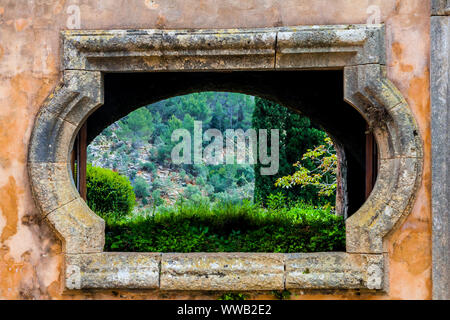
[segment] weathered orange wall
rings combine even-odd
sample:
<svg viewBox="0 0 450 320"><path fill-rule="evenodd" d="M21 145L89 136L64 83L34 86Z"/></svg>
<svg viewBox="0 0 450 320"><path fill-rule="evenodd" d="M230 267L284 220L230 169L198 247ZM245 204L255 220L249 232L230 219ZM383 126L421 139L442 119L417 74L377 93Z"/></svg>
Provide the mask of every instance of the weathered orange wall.
<svg viewBox="0 0 450 320"><path fill-rule="evenodd" d="M388 239L390 277L388 294L373 296L351 292L341 292L316 294L295 292L293 299L431 299L431 220L429 50L430 5L428 0L160 0L0 0L0 299L143 298L196 298L205 297L200 293L118 292L63 294L61 280L62 262L60 244L47 224L41 221L31 195L26 166L27 147L35 116L44 100L60 80L59 63L60 48L59 31L67 28L68 7L75 3L81 10L81 29L173 28L223 28L262 27L325 24L363 24L373 17L366 11L372 4L381 8L381 21L387 24L388 76L397 86L406 98L418 122L425 145L425 162L422 186L412 212L406 220ZM269 294L258 298L271 298Z"/></svg>

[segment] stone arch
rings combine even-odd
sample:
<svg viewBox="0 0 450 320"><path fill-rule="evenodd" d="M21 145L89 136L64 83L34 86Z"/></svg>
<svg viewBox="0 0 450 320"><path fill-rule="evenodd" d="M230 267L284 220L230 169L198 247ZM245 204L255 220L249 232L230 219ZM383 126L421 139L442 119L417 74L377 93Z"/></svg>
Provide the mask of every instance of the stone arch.
<svg viewBox="0 0 450 320"><path fill-rule="evenodd" d="M406 101L386 76L384 62L384 26L315 26L270 29L170 31L155 30L77 31L63 32L63 64L64 76L61 84L47 99L36 118L29 148L28 167L34 198L43 215L54 228L62 240L66 261L66 289L99 288L159 288L163 290L267 290L303 288L318 289L361 289L384 290L387 269L384 262L383 238L410 212L421 177L422 163L422 144L417 126ZM380 164L379 178L370 197L358 211L347 220L347 249L345 253L291 254L219 254L104 253L104 222L89 209L76 190L69 173L69 153L81 124L104 103L103 78L104 72L126 72L259 70L337 69L344 71L344 99L355 108L371 126L379 146ZM222 277L217 277L217 268L221 269Z"/></svg>

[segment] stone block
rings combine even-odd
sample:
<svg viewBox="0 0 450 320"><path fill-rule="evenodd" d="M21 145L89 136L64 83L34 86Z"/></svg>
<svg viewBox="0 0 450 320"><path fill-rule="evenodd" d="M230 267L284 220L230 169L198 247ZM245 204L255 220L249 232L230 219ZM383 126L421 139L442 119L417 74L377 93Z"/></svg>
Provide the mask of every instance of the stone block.
<svg viewBox="0 0 450 320"><path fill-rule="evenodd" d="M68 254L85 253L96 253L103 252L105 232L105 224L103 220L93 212L89 208L81 198L78 198L53 211L46 217L50 223L57 231L63 241L63 251Z"/></svg>
<svg viewBox="0 0 450 320"><path fill-rule="evenodd" d="M105 252L92 254L66 255L66 289L118 289L122 288L127 289L154 289L159 287L159 269L161 254L157 253L122 253Z"/></svg>
<svg viewBox="0 0 450 320"><path fill-rule="evenodd" d="M311 253L305 254L299 253L297 254L287 254L286 263L286 289L382 289L383 285L383 255L366 255L342 253Z"/></svg>
<svg viewBox="0 0 450 320"><path fill-rule="evenodd" d="M79 193L76 189L70 176L68 163L41 163L29 163L28 167L30 176L33 186L33 194L39 204L40 204L41 212L45 215L79 197Z"/></svg>
<svg viewBox="0 0 450 320"><path fill-rule="evenodd" d="M433 234L432 238L433 264L432 276L433 280L433 299L442 300L450 300L450 263L449 259L450 245L450 169L450 120L449 85L450 75L449 71L450 25L450 16L436 16L431 18L431 117L432 147L432 206ZM445 1L437 1L433 2L445 3Z"/></svg>
<svg viewBox="0 0 450 320"><path fill-rule="evenodd" d="M414 118L407 104L399 104L388 111L390 116L394 120L386 122L390 134L392 137L392 142L394 143L395 157L410 157L423 158L423 153L422 142L418 128Z"/></svg>
<svg viewBox="0 0 450 320"><path fill-rule="evenodd" d="M165 65L168 70L203 70L208 69L219 70L255 68L268 69L273 69L274 65L276 32L268 31L260 31L248 32L244 30L224 30L224 32L216 31L206 31L188 32L184 31L166 32L162 33L162 48Z"/></svg>
<svg viewBox="0 0 450 320"><path fill-rule="evenodd" d="M65 32L64 63L65 69L75 69L110 71L177 70L237 70L249 68L268 69L274 68L276 31L272 30L246 30L233 29L229 30L143 30L137 32L127 32L122 30L102 31L94 35L88 32L80 31ZM120 60L127 60L127 64L121 64Z"/></svg>
<svg viewBox="0 0 450 320"><path fill-rule="evenodd" d="M31 137L28 158L28 162L38 163L36 162L61 163L68 162L70 152L74 141L77 128L72 124L60 118L55 114L48 111L44 108L38 115L34 129Z"/></svg>
<svg viewBox="0 0 450 320"><path fill-rule="evenodd" d="M63 65L64 69L104 71L118 71L121 69L118 65L123 58L127 57L126 69L135 70L140 70L157 68L162 54L160 49L161 45L161 30L102 30L96 31L69 30L61 32L64 40ZM109 56L109 60L104 58Z"/></svg>
<svg viewBox="0 0 450 320"><path fill-rule="evenodd" d="M161 266L161 290L280 290L284 289L284 254L244 253L192 253L190 254L163 254Z"/></svg>
<svg viewBox="0 0 450 320"><path fill-rule="evenodd" d="M398 222L402 216L409 212L414 201L415 192L420 183L421 159L417 158L396 158L392 159L382 159L380 162L380 169L377 181L371 194L364 204L357 212L346 220L346 237L347 252L356 253L381 253L385 251L383 247L383 238ZM393 175L392 172L399 172L399 175Z"/></svg>
<svg viewBox="0 0 450 320"><path fill-rule="evenodd" d="M276 67L280 69L291 68L309 68L314 67L318 68L351 66L361 64L385 64L384 35L384 27L380 26L349 25L347 26L324 26L281 28L278 33L277 42Z"/></svg>
<svg viewBox="0 0 450 320"><path fill-rule="evenodd" d="M70 123L79 129L89 115L104 103L103 90L103 77L100 72L73 70L66 70L64 73L64 85L55 90L48 101L44 106L45 110Z"/></svg>
<svg viewBox="0 0 450 320"><path fill-rule="evenodd" d="M389 160L384 160L380 161L379 171L377 180L373 190L369 197L357 212L351 216L346 221L346 244L347 252L354 253L383 253L383 245L382 238L384 234L374 223L378 218L384 214L389 214L392 210L387 208L387 204L393 193L395 193L395 187L397 183L398 176L392 173L398 172L399 168L400 162L394 159Z"/></svg>

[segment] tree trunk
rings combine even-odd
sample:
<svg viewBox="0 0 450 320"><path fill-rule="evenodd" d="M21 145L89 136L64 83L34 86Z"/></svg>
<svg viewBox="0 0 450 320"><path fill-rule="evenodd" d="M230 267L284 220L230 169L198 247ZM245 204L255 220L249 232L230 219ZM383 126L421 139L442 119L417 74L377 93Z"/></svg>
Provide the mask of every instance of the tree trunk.
<svg viewBox="0 0 450 320"><path fill-rule="evenodd" d="M336 215L342 216L347 220L348 214L348 210L349 204L347 182L347 163L344 146L335 139L331 138L337 154L337 161L338 159L337 168L337 177L336 200Z"/></svg>

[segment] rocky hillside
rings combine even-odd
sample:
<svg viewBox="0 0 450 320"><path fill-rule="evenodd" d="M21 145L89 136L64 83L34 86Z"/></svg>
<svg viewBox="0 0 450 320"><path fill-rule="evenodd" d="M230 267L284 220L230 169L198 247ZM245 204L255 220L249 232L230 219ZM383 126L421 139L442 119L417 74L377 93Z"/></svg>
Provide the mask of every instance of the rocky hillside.
<svg viewBox="0 0 450 320"><path fill-rule="evenodd" d="M137 147L130 142L118 141L116 134L114 129L112 135L108 137L104 135L100 135L88 146L88 161L94 166L111 169L127 177L133 182L139 177L147 183L149 191L153 191L155 184L160 185L160 196L164 203L169 205L174 204L177 199L184 195L184 189L188 184L195 185L195 179L182 174L177 168L173 168L166 162L161 163L151 162L149 155L157 152L155 146L150 143L140 145ZM154 166L149 167L145 165L150 163L154 163ZM128 159L125 163L124 158Z"/></svg>
<svg viewBox="0 0 450 320"><path fill-rule="evenodd" d="M254 105L253 97L231 93L213 93L205 92L172 98L137 110L113 124L96 137L88 147L88 162L95 166L111 169L129 178L135 189L136 196L143 206L164 205L174 204L178 199L201 199L214 202L218 198L236 201L253 198L254 180L254 170L252 165L208 165L202 164L174 165L171 160L171 152L176 143L171 141L172 132L177 129L185 129L193 133L193 121L202 121L203 131L213 127L224 133L227 128L247 130L250 126Z"/></svg>

